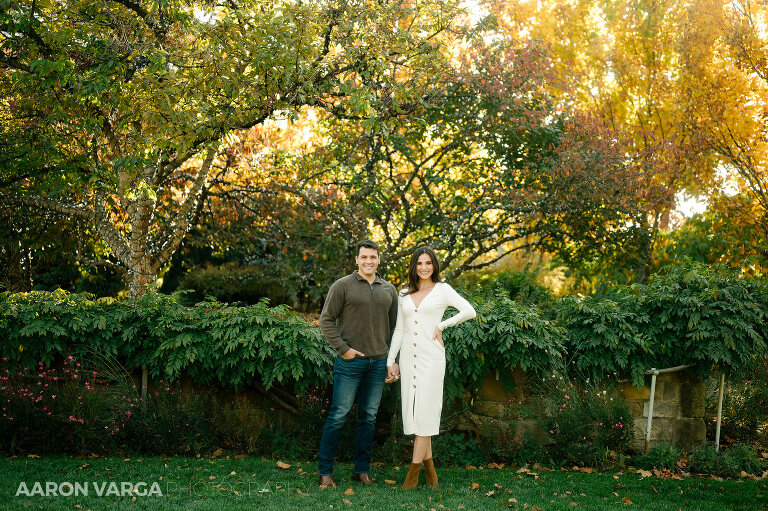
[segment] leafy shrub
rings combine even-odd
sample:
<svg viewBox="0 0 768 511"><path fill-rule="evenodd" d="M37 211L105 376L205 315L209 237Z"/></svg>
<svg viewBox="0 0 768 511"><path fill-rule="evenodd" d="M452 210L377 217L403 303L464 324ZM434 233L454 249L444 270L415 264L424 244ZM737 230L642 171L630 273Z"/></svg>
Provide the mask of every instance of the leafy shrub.
<svg viewBox="0 0 768 511"><path fill-rule="evenodd" d="M262 409L256 408L243 396L236 396L233 402L223 405L214 401L213 417L218 417L216 425L221 441L221 446L226 449L249 454L261 454L264 449L263 435L268 424L268 415Z"/></svg>
<svg viewBox="0 0 768 511"><path fill-rule="evenodd" d="M615 374L628 375L639 389L644 383L644 370L654 367L669 367L693 363L703 377L716 366L734 379L743 379L752 373L766 351L768 336L768 291L761 281L743 278L730 268L697 264L682 264L665 268L664 273L653 276L647 286L637 285L617 289L607 295L583 298L567 297L557 303L558 316L566 332L566 343L571 363L576 370L596 380Z"/></svg>
<svg viewBox="0 0 768 511"><path fill-rule="evenodd" d="M213 414L213 407L209 397L196 395L182 395L180 389L161 382L159 389L149 393L146 402L142 402L141 398L135 397L136 406L129 420L125 420L118 438L125 449L143 453L162 454L201 454L211 452L219 443L218 434L220 430Z"/></svg>
<svg viewBox="0 0 768 511"><path fill-rule="evenodd" d="M61 368L48 368L40 362L35 369L11 373L6 367L1 377L0 398L4 404L0 421L0 450L7 452L54 452L80 454L91 452L112 452L125 449L149 453L197 453L208 450L216 440L210 412L203 399L192 396L183 398L178 390L164 386L151 393L146 402L140 398L135 385L115 385L115 380L91 368L87 368L69 355L64 361Z"/></svg>
<svg viewBox="0 0 768 511"><path fill-rule="evenodd" d="M643 469L650 470L654 468L672 470L676 468L676 464L682 456L683 452L675 447L671 443L662 442L652 448L646 453L632 458L632 463L635 467Z"/></svg>
<svg viewBox="0 0 768 511"><path fill-rule="evenodd" d="M6 335L0 349L6 368L33 367L40 361L47 366L69 354L81 358L97 353L116 358L130 368L147 367L152 378L173 381L185 372L198 384L218 383L222 387L237 389L256 383L268 388L277 383L291 383L299 393L314 385L323 385L331 380L333 352L317 328L284 306L269 308L265 302L247 307L234 307L215 302L204 302L190 308L182 306L169 296L151 293L140 298L123 301L108 299L91 300L88 295L77 295L59 291L52 293L37 292L0 295L0 327Z"/></svg>
<svg viewBox="0 0 768 511"><path fill-rule="evenodd" d="M765 470L765 466L760 460L756 451L747 445L737 444L730 448L717 451L712 445L708 444L690 452L688 459L688 468L693 472L733 478L739 477L742 471L748 474L759 475Z"/></svg>
<svg viewBox="0 0 768 511"><path fill-rule="evenodd" d="M186 305L191 305L203 301L210 296L221 302L242 302L246 304L255 304L266 297L277 304L290 304L295 302L294 287L287 278L265 277L263 267L253 266L241 266L235 263L228 263L223 265L209 268L191 270L182 277L179 284L179 289L188 291L183 295L182 302Z"/></svg>
<svg viewBox="0 0 768 511"><path fill-rule="evenodd" d="M746 443L763 443L768 449L768 356L764 356L762 362L752 375L742 381L728 382L724 393L721 429L721 437L728 440ZM714 441L717 415L719 379L713 375L708 382L710 391L706 405L706 417L708 438Z"/></svg>
<svg viewBox="0 0 768 511"><path fill-rule="evenodd" d="M622 400L613 398L607 390L602 390L594 386L580 387L563 379L555 382L543 399L543 415L541 419L541 427L549 436L552 442L548 447L549 453L556 462L571 464L594 466L609 465L621 455L627 452L633 437L633 419L628 407Z"/></svg>
<svg viewBox="0 0 768 511"><path fill-rule="evenodd" d="M536 306L518 304L501 294L494 299L481 303L476 307L478 318L473 321L467 321L444 332L447 362L444 389L444 399L447 404L468 390L473 396L479 389L486 374L497 368L521 367L530 378L542 376L562 367L564 331L552 322L544 318ZM446 316L452 315L452 311L447 311Z"/></svg>
<svg viewBox="0 0 768 511"><path fill-rule="evenodd" d="M440 464L460 466L470 465L477 466L482 465L485 461L485 455L481 447L475 438L467 432L454 432L439 435L433 439L433 449L435 457L440 460Z"/></svg>

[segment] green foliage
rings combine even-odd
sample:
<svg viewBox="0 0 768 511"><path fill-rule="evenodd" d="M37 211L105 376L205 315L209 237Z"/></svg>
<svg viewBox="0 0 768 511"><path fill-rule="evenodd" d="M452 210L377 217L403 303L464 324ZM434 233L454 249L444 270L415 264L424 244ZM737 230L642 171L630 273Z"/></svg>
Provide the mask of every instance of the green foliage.
<svg viewBox="0 0 768 511"><path fill-rule="evenodd" d="M7 452L69 453L114 452L127 448L139 453L194 454L211 450L217 439L214 419L210 411L209 400L204 397L182 396L178 389L161 382L161 386L149 394L146 402L140 398L135 385L126 384L107 372L102 372L87 368L69 355L59 369L40 364L14 372L6 368L1 376L0 398L4 404L0 425L0 450Z"/></svg>
<svg viewBox="0 0 768 511"><path fill-rule="evenodd" d="M757 201L748 195L737 195L731 196L719 195L714 198L706 212L687 218L681 227L661 236L655 251L652 271L669 264L690 261L702 262L711 264L720 263L739 268L747 275L756 275L765 274L768 267L767 224L755 210Z"/></svg>
<svg viewBox="0 0 768 511"><path fill-rule="evenodd" d="M503 290L514 303L534 304L544 308L551 306L554 299L551 290L537 282L538 276L537 271L531 271L530 266L526 266L524 271L504 271L476 276L469 274L463 275L461 285L456 287L474 296L482 296L489 299L498 294L498 290Z"/></svg>
<svg viewBox="0 0 768 511"><path fill-rule="evenodd" d="M275 384L293 385L299 393L313 384L329 382L331 373L332 351L318 329L284 306L270 308L263 302L247 307L233 307L215 302L204 302L190 308L184 307L166 295L148 294L140 298L124 301L108 299L91 300L88 296L58 292L51 293L0 294L0 327L6 333L0 351L9 367L33 367L40 361L46 365L68 353L77 356L95 352L117 357L130 368L147 367L151 376L175 381L184 372L201 384L215 384L236 390L257 382L268 388Z"/></svg>
<svg viewBox="0 0 768 511"><path fill-rule="evenodd" d="M479 466L485 463L485 454L480 445L474 437L466 432L456 432L443 434L438 436L433 439L433 448L436 453L440 453L438 457L442 465L451 465L464 466L468 465Z"/></svg>
<svg viewBox="0 0 768 511"><path fill-rule="evenodd" d="M555 461L569 465L590 466L599 466L613 464L621 454L626 453L633 438L633 419L630 410L622 400L613 398L609 392L593 385L582 387L573 384L563 378L552 378L548 394L543 397L541 427L549 436L552 442L548 449L550 454Z"/></svg>
<svg viewBox="0 0 768 511"><path fill-rule="evenodd" d="M468 389L473 396L479 389L486 372L500 368L520 367L533 378L547 374L562 366L564 331L554 323L544 318L536 306L515 303L501 293L493 300L488 300L475 307L479 318L461 324L444 332L447 361L444 398L447 403L460 396Z"/></svg>
<svg viewBox="0 0 768 511"><path fill-rule="evenodd" d="M765 464L759 458L755 450L744 444L738 444L728 449L722 449L717 452L712 445L707 444L691 452L688 459L688 467L692 472L734 478L739 477L742 471L754 475L760 475L765 469Z"/></svg>
<svg viewBox="0 0 768 511"><path fill-rule="evenodd" d="M731 381L727 382L723 403L721 429L721 438L745 443L760 442L768 449L768 355L765 355L760 365L755 372L743 381ZM714 441L717 416L719 378L711 377L709 381L710 394L706 404L706 420L708 437Z"/></svg>
<svg viewBox="0 0 768 511"><path fill-rule="evenodd" d="M762 281L740 277L734 270L719 266L708 266L693 263L667 267L663 273L654 276L647 285L636 285L618 289L606 295L583 298L569 297L562 299L556 307L558 316L567 333L567 347L571 363L578 371L598 380L615 373L629 376L638 388L644 384L644 370L694 363L699 374L705 375L716 366L735 380L751 374L767 349L768 331L768 292Z"/></svg>
<svg viewBox="0 0 768 511"><path fill-rule="evenodd" d="M646 453L632 458L632 465L638 468L649 470L656 468L662 470L674 470L678 461L679 461L683 454L682 450L678 449L671 444L662 442L656 445Z"/></svg>

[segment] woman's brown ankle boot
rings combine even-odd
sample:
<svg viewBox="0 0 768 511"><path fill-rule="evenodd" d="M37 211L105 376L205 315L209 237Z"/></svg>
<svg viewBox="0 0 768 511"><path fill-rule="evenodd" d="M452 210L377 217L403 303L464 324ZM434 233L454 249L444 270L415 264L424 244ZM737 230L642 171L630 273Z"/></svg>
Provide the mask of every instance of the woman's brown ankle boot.
<svg viewBox="0 0 768 511"><path fill-rule="evenodd" d="M404 482L401 489L410 489L414 488L418 485L419 479L419 474L422 463L412 463L408 473Z"/></svg>
<svg viewBox="0 0 768 511"><path fill-rule="evenodd" d="M433 458L422 460L425 468L425 478L427 486L438 486L438 479L433 461Z"/></svg>

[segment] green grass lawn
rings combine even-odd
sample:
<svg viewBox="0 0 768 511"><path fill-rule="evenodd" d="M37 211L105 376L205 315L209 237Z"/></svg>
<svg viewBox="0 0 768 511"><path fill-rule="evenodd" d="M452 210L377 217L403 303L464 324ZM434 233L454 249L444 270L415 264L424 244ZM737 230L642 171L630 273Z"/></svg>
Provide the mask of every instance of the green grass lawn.
<svg viewBox="0 0 768 511"><path fill-rule="evenodd" d="M402 491L399 487L405 476L406 467L372 466L372 475L379 483L373 489L351 481L351 465L337 465L335 476L340 488L318 490L315 463L291 462L288 469L279 468L275 460L224 457L218 458L153 457L135 458L76 458L65 456L46 456L41 458L7 458L0 462L0 510L35 509L53 510L92 509L210 510L271 509L332 510L343 509L416 509L435 510L538 509L547 510L583 508L591 510L626 509L669 510L768 510L768 480L720 481L709 478L666 479L662 478L643 478L638 474L625 471L587 474L582 472L536 470L538 477L507 468L487 469L438 468L440 487L433 489L422 486L414 491ZM15 496L22 481L32 493L36 482L40 482L43 490L47 481L55 483L57 491L61 483L87 483L89 496ZM112 481L119 491L122 482L147 484L143 490L159 489L163 496L96 496L94 483L108 493ZM397 481L397 485L386 484L385 479Z"/></svg>

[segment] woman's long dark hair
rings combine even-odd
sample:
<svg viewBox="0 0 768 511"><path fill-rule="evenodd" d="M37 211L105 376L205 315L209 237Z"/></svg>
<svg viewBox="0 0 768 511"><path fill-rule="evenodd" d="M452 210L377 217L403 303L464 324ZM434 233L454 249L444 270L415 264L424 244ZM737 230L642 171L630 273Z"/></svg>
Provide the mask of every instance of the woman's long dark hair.
<svg viewBox="0 0 768 511"><path fill-rule="evenodd" d="M439 272L440 274L440 265L434 250L428 246L420 246L414 252L410 260L408 270L408 277L409 281L407 294L411 294L417 292L418 290L419 277L417 271L417 265L419 257L423 254L428 254L431 260L433 267L433 272L431 276L431 280L436 283L441 282Z"/></svg>

